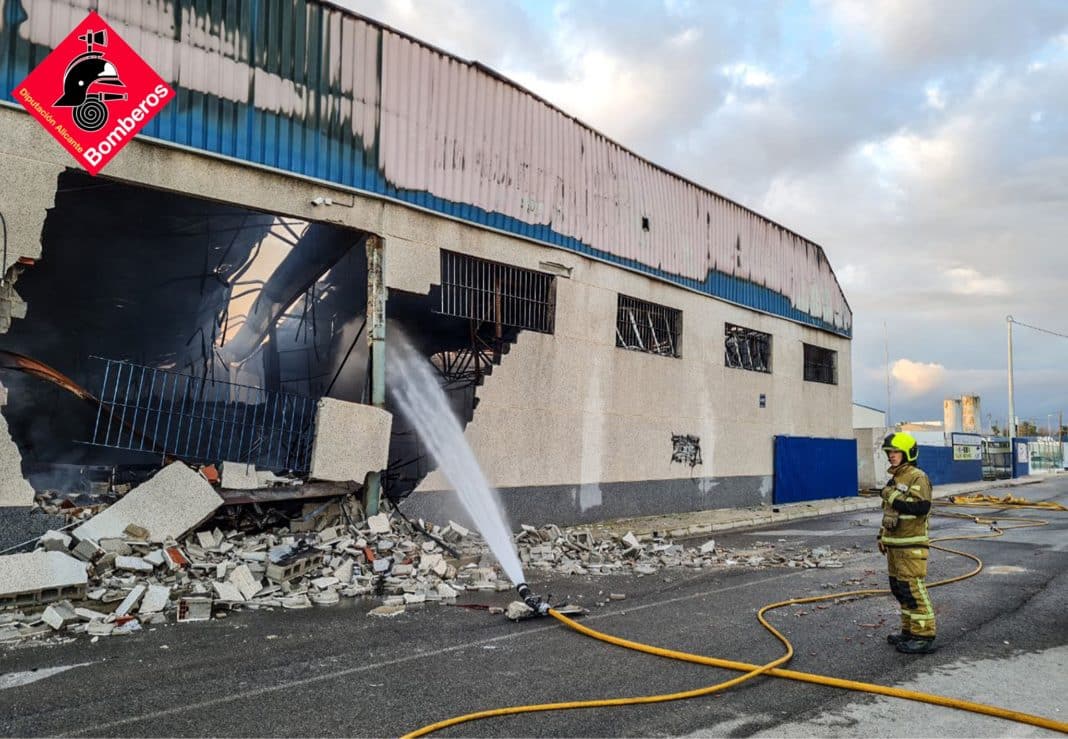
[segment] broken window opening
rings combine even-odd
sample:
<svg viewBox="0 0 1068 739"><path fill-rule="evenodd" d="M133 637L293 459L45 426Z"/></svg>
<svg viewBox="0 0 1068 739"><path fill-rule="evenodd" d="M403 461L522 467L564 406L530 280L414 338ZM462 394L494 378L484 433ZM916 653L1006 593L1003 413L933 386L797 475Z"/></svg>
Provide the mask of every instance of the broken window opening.
<svg viewBox="0 0 1068 739"><path fill-rule="evenodd" d="M682 314L680 310L619 294L617 305L616 346L622 348L676 358L681 357L681 334Z"/></svg>
<svg viewBox="0 0 1068 739"><path fill-rule="evenodd" d="M804 346L804 380L814 382L837 385L837 351L806 344Z"/></svg>
<svg viewBox="0 0 1068 739"><path fill-rule="evenodd" d="M731 324L725 323L725 366L730 367L771 374L771 335L766 333Z"/></svg>
<svg viewBox="0 0 1068 739"><path fill-rule="evenodd" d="M496 336L500 337L505 326L553 334L555 321L555 275L442 250L441 255L441 300L439 313L494 325Z"/></svg>

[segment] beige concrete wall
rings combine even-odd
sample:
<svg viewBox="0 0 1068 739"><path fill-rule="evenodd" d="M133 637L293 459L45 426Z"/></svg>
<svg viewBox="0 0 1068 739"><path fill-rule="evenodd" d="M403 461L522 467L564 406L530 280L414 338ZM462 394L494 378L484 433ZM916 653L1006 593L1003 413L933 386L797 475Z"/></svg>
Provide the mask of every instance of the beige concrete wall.
<svg viewBox="0 0 1068 739"><path fill-rule="evenodd" d="M387 285L424 294L438 279L440 248L538 269L543 260L573 268L570 278L558 278L556 333L550 336L526 332L479 392L481 402L467 432L492 484L500 487L718 476L771 475L774 434L852 438L850 341L821 331L719 301L571 253L542 246L388 202L361 197L319 184L135 139L107 168L107 177L377 233L385 240ZM71 162L65 152L24 113L0 107L0 163L10 180L5 190L30 214L51 206L56 174ZM615 348L616 295L620 292L683 310L682 359L666 358ZM773 334L773 374L725 368L723 357L724 321ZM838 351L838 386L802 381L803 341ZM671 462L671 434L692 434L700 437L704 464L695 468ZM334 199L333 206L312 206L317 195ZM422 489L437 489L444 484L432 475ZM767 395L767 408L757 407L760 393ZM20 226L32 241L33 225Z"/></svg>

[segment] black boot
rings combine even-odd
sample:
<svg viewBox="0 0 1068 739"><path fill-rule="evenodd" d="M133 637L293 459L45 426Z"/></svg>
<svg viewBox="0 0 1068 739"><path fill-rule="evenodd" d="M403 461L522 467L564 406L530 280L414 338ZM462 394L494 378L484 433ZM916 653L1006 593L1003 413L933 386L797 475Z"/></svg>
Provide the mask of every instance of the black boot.
<svg viewBox="0 0 1068 739"><path fill-rule="evenodd" d="M898 651L907 654L929 654L934 652L937 648L934 637L921 637L912 635L912 638L897 643L896 647Z"/></svg>
<svg viewBox="0 0 1068 739"><path fill-rule="evenodd" d="M907 641L913 638L912 634L907 631L903 630L898 634L891 634L887 635L887 643L895 646L902 642Z"/></svg>

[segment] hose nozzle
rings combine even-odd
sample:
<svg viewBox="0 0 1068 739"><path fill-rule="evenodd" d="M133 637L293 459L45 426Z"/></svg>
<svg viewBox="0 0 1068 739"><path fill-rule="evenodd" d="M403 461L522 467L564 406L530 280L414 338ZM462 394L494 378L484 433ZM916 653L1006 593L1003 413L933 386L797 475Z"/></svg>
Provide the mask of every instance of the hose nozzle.
<svg viewBox="0 0 1068 739"><path fill-rule="evenodd" d="M519 583L517 587L518 594L523 600L525 604L533 610L536 615L543 616L547 615L550 607L548 602L540 597L534 594L526 583Z"/></svg>

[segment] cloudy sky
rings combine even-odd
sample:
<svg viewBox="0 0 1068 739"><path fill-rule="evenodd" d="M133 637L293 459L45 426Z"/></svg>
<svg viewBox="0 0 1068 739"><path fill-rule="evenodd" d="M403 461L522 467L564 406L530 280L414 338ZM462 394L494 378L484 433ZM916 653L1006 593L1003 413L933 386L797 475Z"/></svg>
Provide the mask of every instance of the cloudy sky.
<svg viewBox="0 0 1068 739"><path fill-rule="evenodd" d="M345 0L342 4L463 57L487 64L653 161L781 222L824 246L854 311L854 400L883 409L887 404L885 345L889 345L892 420L941 419L943 398L977 392L991 421L1007 416L1006 316L1068 335L1068 4L1062 0L784 0L753 3L722 0ZM1048 415L1068 410L1068 339L1014 327L1017 414L1045 427Z"/></svg>

